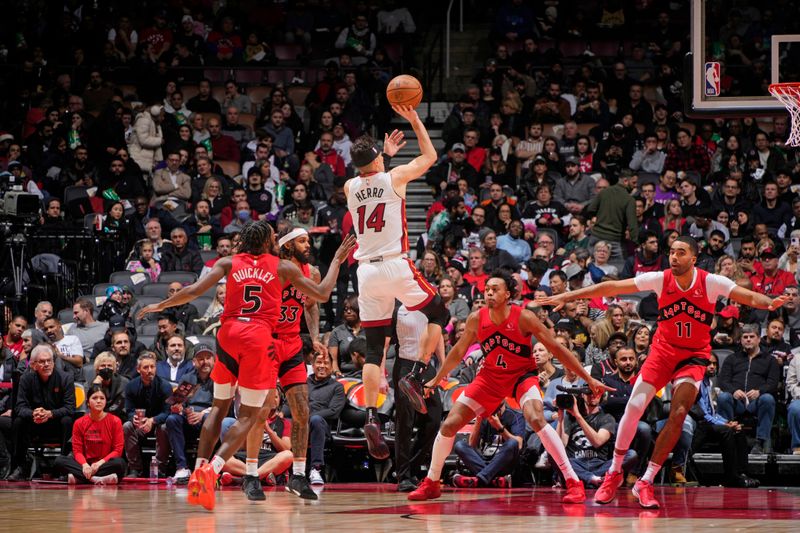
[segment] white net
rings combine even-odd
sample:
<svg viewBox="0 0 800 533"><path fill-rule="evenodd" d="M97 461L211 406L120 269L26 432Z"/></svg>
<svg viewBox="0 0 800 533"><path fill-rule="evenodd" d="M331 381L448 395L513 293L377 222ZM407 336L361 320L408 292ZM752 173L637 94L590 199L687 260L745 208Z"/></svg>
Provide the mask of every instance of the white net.
<svg viewBox="0 0 800 533"><path fill-rule="evenodd" d="M790 135L786 143L791 146L800 146L800 84L796 83L771 84L769 88L770 93L782 103L787 109L791 117L791 126Z"/></svg>

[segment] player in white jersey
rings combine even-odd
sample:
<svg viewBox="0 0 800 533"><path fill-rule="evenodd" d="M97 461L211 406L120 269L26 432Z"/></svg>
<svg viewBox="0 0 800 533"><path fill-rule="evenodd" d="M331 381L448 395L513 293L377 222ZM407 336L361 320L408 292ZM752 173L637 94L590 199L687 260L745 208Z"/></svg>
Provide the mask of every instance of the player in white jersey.
<svg viewBox="0 0 800 533"><path fill-rule="evenodd" d="M361 136L351 146L352 163L358 170L359 176L345 182L344 190L357 237L358 248L354 256L359 262L358 272L359 308L367 343L366 361L362 373L368 414L364 429L370 454L378 460L389 457L389 450L382 437L376 407L381 383L385 383L384 356L385 339L390 335L389 329L396 299L401 301L409 310L421 310L428 318L428 325L420 342L421 354L411 373L400 380L399 387L408 396L417 411L425 412L422 375L449 319L449 314L436 290L421 275L407 255L408 247L405 212L405 199L406 187L409 182L424 175L437 159L436 151L422 122L411 106L393 106L394 111L410 122L420 145L421 154L409 163L385 172L383 157L371 136ZM385 142L395 142L387 134Z"/></svg>

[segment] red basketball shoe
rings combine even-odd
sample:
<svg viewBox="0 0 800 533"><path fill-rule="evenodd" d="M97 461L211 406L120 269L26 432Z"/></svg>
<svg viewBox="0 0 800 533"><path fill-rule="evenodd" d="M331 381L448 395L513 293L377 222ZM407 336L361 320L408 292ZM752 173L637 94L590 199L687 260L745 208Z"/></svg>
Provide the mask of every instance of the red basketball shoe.
<svg viewBox="0 0 800 533"><path fill-rule="evenodd" d="M562 503L577 504L585 502L585 492L583 484L580 480L574 479L566 479L566 493L562 499Z"/></svg>
<svg viewBox="0 0 800 533"><path fill-rule="evenodd" d="M640 480L636 482L632 490L633 495L637 498L641 507L647 509L657 509L660 507L659 503L654 496L654 489L653 484L640 479Z"/></svg>
<svg viewBox="0 0 800 533"><path fill-rule="evenodd" d="M599 504L606 504L611 502L614 498L617 490L624 481L622 472L607 472L601 485L596 492L594 500Z"/></svg>
<svg viewBox="0 0 800 533"><path fill-rule="evenodd" d="M417 489L408 494L408 500L415 501L422 501L439 498L441 495L441 491L440 482L432 480L426 476L420 484Z"/></svg>

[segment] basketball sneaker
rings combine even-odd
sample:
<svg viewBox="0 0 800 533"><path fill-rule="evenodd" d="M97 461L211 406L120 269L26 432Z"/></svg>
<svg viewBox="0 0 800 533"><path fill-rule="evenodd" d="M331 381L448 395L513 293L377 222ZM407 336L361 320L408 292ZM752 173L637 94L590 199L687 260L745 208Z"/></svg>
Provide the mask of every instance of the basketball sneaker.
<svg viewBox="0 0 800 533"><path fill-rule="evenodd" d="M467 476L460 474L455 474L452 480L453 486L459 488L474 488L478 486L478 477Z"/></svg>
<svg viewBox="0 0 800 533"><path fill-rule="evenodd" d="M427 414L427 407L425 401L423 384L417 376L410 372L409 374L400 379L398 383L398 387L409 400L414 409L421 414Z"/></svg>
<svg viewBox="0 0 800 533"><path fill-rule="evenodd" d="M658 509L660 506L654 495L654 489L653 484L640 479L634 486L632 490L633 495L637 498L641 507L647 509Z"/></svg>
<svg viewBox="0 0 800 533"><path fill-rule="evenodd" d="M286 491L290 492L303 499L312 500L317 500L318 498L317 494L313 491L307 477L303 475L292 474L286 487Z"/></svg>
<svg viewBox="0 0 800 533"><path fill-rule="evenodd" d="M624 481L622 472L612 472L608 471L605 476L602 484L595 494L594 501L599 504L606 504L611 502L614 498L617 490Z"/></svg>
<svg viewBox="0 0 800 533"><path fill-rule="evenodd" d="M574 479L566 479L566 493L562 499L562 503L577 504L585 502L585 492L583 484L580 480Z"/></svg>
<svg viewBox="0 0 800 533"><path fill-rule="evenodd" d="M364 431L367 442L369 454L374 458L378 460L384 460L388 458L390 454L389 449L385 442L381 433L381 429L379 423L374 420L368 420L364 427Z"/></svg>
<svg viewBox="0 0 800 533"><path fill-rule="evenodd" d="M193 475L196 475L196 482L199 488L197 495L197 503L208 510L213 510L215 506L215 494L217 475L210 463L207 463L196 469ZM190 499L192 492L190 488Z"/></svg>
<svg viewBox="0 0 800 533"><path fill-rule="evenodd" d="M223 472L220 476L220 486L227 486L234 485L237 481L235 477L231 473L227 472Z"/></svg>
<svg viewBox="0 0 800 533"><path fill-rule="evenodd" d="M504 476L499 476L495 478L491 481L490 485L495 488L500 488L502 489L511 488L512 480L511 474Z"/></svg>
<svg viewBox="0 0 800 533"><path fill-rule="evenodd" d="M261 486L260 480L257 476L245 475L242 479L242 490L245 494L248 500L253 501L262 501L266 499L266 496Z"/></svg>
<svg viewBox="0 0 800 533"><path fill-rule="evenodd" d="M441 495L441 491L440 482L432 480L426 476L417 488L417 489L408 494L408 500L413 501L422 501L439 498Z"/></svg>
<svg viewBox="0 0 800 533"><path fill-rule="evenodd" d="M187 502L191 505L200 505L199 500L200 489L200 485L197 478L197 468L192 473L187 484L188 493L187 496Z"/></svg>

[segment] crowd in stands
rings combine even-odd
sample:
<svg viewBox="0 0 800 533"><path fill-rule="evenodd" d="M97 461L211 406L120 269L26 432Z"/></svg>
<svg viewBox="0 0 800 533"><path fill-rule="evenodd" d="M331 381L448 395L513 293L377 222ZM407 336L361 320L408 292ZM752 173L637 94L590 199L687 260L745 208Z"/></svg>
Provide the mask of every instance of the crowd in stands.
<svg viewBox="0 0 800 533"><path fill-rule="evenodd" d="M400 43L409 51L424 14L394 2L297 0L247 8L159 7L146 13L128 13L121 2L69 3L64 11L33 4L18 13L16 39L0 43L0 58L16 77L5 80L0 139L0 176L42 199L41 235L31 243L35 250L74 259L81 250L48 234L80 227L98 237L94 289L61 312L48 301L36 302L30 316L10 315L2 339L0 439L0 475L25 479L30 444L58 444L63 455L56 463L72 482L108 483L123 476L147 475L142 450L153 442L160 474L184 479L211 396L209 376L215 360L213 340L226 295L222 284L200 301L139 321L134 316L143 305L177 292L237 248L239 231L248 222L266 217L279 229L302 226L313 235L314 262L324 273L344 233L352 230L342 186L353 171L348 148L364 132L382 137L392 117L382 94L397 65L385 46ZM583 482L597 486L613 449L614 435L638 367L645 361L659 312L653 296L571 302L558 312L535 305L534 298L666 268L669 247L678 235L693 235L702 244L697 266L772 297L786 292L795 298L772 314L720 301L712 330L714 359L672 459L671 479L685 482L683 470L693 451L722 451L730 484L747 485L748 454L800 452L800 360L791 349L800 342L800 163L796 149L786 145L789 123L785 115L766 123L750 118L694 121L683 115L683 55L687 48L688 3L604 3L571 12L559 3L510 0L475 11L495 18L487 37L492 49L442 125L443 152L425 178L434 195L415 254L420 271L438 289L450 312L446 349L460 337L468 314L484 305L482 290L490 272L501 267L514 273L516 302L534 311L564 345L617 391L601 401L578 392L572 408L556 405L557 386L581 386L539 343L534 348L548 420L559 432ZM365 350L351 262L341 273L334 302L324 303L323 338L329 354L308 353L311 481L323 481L329 439L344 427L359 428L358 411L342 383L360 377ZM479 484L506 486L525 466L549 467L541 443L511 404L481 422L454 450ZM723 94L757 94L763 84L762 33L780 23L769 9L750 7L720 16L711 41L724 65ZM240 83L237 69L281 67L277 52L286 44L298 47L298 65L317 65L320 78L269 85ZM278 403L265 428L263 478L278 477L288 467L290 420ZM641 422L625 471L639 476L666 415L667 389ZM451 378L462 385L472 381L483 355L476 344ZM620 44L608 55L589 45L569 54L559 47L568 39L590 44L594 38ZM228 69L222 78L208 79L205 67ZM227 471L240 476L244 466L232 458ZM85 404L76 407L75 384L84 392ZM389 368L399 360L397 346L389 351ZM586 440L587 425L602 438ZM192 394L178 398L181 387L186 382Z"/></svg>

